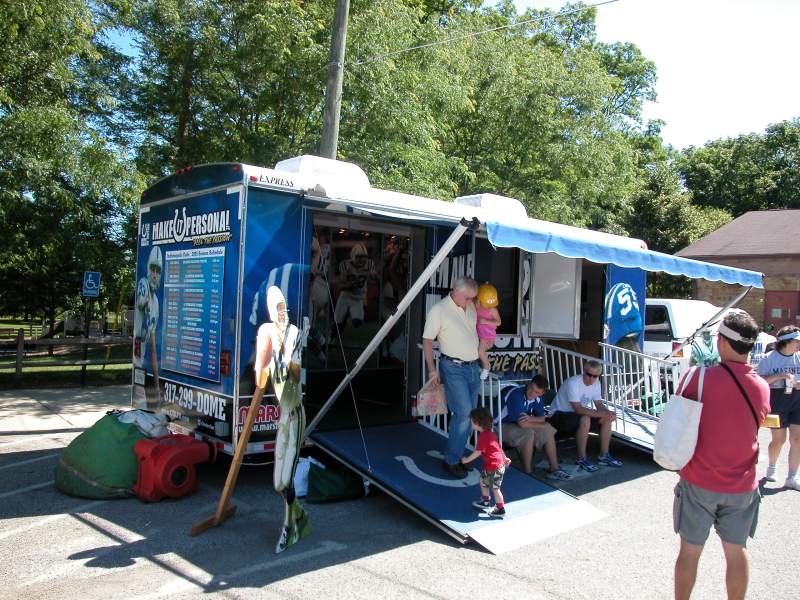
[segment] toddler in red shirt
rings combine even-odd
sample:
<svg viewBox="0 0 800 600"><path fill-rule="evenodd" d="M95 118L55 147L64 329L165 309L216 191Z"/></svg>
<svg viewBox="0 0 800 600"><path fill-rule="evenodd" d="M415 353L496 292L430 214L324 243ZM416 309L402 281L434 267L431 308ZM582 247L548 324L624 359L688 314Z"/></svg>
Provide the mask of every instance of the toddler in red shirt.
<svg viewBox="0 0 800 600"><path fill-rule="evenodd" d="M473 502L473 506L485 510L491 508L489 489L494 493L495 507L488 513L492 516L502 517L506 514L503 495L500 490L506 466L512 462L504 453L495 434L492 430L492 416L486 407L477 407L470 412L470 419L473 430L478 432L476 450L468 456L462 457L461 462L465 464L483 455L483 468L480 477L481 500Z"/></svg>

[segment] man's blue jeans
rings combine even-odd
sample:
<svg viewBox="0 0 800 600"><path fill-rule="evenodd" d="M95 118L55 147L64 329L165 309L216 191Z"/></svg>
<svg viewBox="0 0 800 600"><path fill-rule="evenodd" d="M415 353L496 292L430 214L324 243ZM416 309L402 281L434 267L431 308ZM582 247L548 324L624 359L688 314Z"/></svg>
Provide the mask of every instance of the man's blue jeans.
<svg viewBox="0 0 800 600"><path fill-rule="evenodd" d="M468 364L458 364L442 357L439 363L439 371L440 377L445 387L448 407L452 413L449 424L448 442L444 460L449 464L459 463L464 451L471 429L469 414L472 409L476 407L478 394L480 389L480 369L478 360Z"/></svg>

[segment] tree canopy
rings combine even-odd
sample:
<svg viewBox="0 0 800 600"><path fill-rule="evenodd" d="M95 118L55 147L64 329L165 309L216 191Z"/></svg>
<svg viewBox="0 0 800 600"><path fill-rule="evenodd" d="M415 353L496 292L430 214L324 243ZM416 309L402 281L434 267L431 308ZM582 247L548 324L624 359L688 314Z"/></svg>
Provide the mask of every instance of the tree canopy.
<svg viewBox="0 0 800 600"><path fill-rule="evenodd" d="M361 0L352 3L347 43L338 158L361 165L374 186L446 200L465 194L490 192L519 198L536 218L641 237L654 249L672 253L748 209L798 206L798 120L773 125L762 135L753 134L676 153L663 144L657 122L643 123L642 105L655 98L656 67L636 46L623 40L609 45L596 41L595 10L577 2L558 10L531 10L519 15L510 0L493 5L476 0ZM88 269L104 272L104 298L115 302L132 280L137 198L145 184L186 165L233 160L269 166L284 158L318 151L334 0L13 0L0 6L0 48L5 59L0 65L0 311L49 315L78 301L81 271ZM126 39L134 50L123 53L112 40Z"/></svg>

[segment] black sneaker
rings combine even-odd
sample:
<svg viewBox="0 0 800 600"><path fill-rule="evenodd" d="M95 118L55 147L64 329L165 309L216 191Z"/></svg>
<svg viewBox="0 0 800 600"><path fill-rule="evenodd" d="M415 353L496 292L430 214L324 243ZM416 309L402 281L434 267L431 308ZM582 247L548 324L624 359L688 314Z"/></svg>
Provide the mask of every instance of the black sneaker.
<svg viewBox="0 0 800 600"><path fill-rule="evenodd" d="M467 473L462 464L458 463L454 464L449 464L443 461L443 467L454 477L461 479L466 477Z"/></svg>
<svg viewBox="0 0 800 600"><path fill-rule="evenodd" d="M490 509L492 506L491 502L489 500L485 500L481 499L473 502L472 505L477 508L484 510Z"/></svg>
<svg viewBox="0 0 800 600"><path fill-rule="evenodd" d="M504 517L506 514L505 507L501 508L496 506L488 513L491 516Z"/></svg>

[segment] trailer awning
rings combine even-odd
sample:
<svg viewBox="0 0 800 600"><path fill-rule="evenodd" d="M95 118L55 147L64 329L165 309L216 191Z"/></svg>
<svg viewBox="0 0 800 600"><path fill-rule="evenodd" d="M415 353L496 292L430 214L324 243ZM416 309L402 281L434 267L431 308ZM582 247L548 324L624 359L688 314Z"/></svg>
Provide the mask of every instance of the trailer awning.
<svg viewBox="0 0 800 600"><path fill-rule="evenodd" d="M489 221L485 223L489 241L496 247L516 247L534 253L544 253L551 252L567 258L582 258L599 263L611 263L622 267L639 268L653 272L664 272L674 275L680 275L695 279L703 279L759 288L763 288L763 273L741 269L684 258L648 250L621 246L595 239L584 239L565 231L554 232L548 230L547 223L529 219L529 222L522 225L512 225L495 221Z"/></svg>

